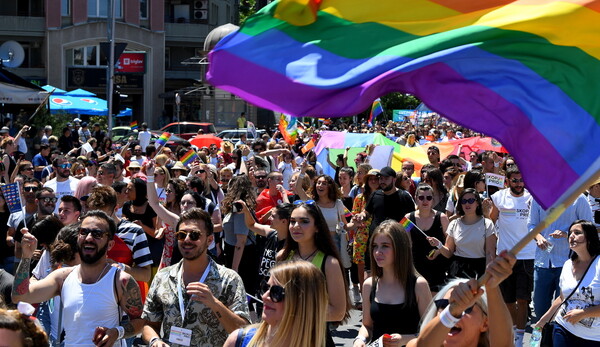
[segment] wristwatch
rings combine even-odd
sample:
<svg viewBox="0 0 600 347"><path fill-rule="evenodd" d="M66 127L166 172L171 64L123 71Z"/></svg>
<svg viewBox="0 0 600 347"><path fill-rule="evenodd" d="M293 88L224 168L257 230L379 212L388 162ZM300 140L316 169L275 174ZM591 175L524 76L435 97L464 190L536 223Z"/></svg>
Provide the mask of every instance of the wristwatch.
<svg viewBox="0 0 600 347"><path fill-rule="evenodd" d="M160 337L153 337L149 342L147 346L150 347L152 347L153 346L155 342L159 341L163 341L162 340Z"/></svg>

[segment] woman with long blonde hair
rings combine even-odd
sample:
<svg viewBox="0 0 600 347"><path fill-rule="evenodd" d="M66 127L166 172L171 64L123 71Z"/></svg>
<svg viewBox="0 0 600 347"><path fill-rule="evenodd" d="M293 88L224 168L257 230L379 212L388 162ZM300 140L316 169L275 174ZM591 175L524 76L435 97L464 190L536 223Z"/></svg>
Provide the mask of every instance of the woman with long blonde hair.
<svg viewBox="0 0 600 347"><path fill-rule="evenodd" d="M258 346L264 347L275 346L303 347L307 346L324 347L326 334L325 326L328 304L328 297L325 278L322 272L311 263L303 261L283 262L271 269L269 281L263 284L264 291L262 295L264 306L261 325L235 330L225 342L224 347L243 346L253 347Z"/></svg>

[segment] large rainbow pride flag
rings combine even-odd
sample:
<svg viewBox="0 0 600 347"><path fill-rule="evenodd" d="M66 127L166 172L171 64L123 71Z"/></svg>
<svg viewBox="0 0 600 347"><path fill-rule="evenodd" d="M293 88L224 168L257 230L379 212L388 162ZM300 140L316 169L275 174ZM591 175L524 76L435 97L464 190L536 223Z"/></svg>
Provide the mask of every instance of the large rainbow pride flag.
<svg viewBox="0 0 600 347"><path fill-rule="evenodd" d="M284 0L270 4L249 19L240 30L224 38L210 54L209 82L215 86L232 92L259 106L297 116L346 116L365 111L375 98L398 90L416 95L433 110L460 124L498 139L515 156L530 191L543 207L548 208L599 171L600 163L600 99L596 94L600 89L600 0L521 0L517 1L497 0L467 1L443 0L379 0L375 2L360 0Z"/></svg>

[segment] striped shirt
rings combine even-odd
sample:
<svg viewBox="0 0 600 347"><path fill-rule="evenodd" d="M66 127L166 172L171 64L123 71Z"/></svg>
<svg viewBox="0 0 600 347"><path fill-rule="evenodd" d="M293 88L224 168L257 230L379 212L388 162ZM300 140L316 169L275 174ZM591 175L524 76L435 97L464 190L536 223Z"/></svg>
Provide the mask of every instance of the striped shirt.
<svg viewBox="0 0 600 347"><path fill-rule="evenodd" d="M136 224L122 219L118 224L117 229L117 235L129 248L132 252L133 261L138 267L142 267L153 264L149 247L146 235L142 228Z"/></svg>

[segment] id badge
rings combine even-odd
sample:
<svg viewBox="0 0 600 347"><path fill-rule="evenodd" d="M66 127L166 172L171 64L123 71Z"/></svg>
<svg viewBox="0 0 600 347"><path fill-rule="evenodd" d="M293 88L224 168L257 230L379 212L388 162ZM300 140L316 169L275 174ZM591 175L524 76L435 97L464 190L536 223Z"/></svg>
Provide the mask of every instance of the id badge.
<svg viewBox="0 0 600 347"><path fill-rule="evenodd" d="M178 344L184 346L190 346L191 342L192 332L192 330L178 327L172 325L169 337L169 342Z"/></svg>

